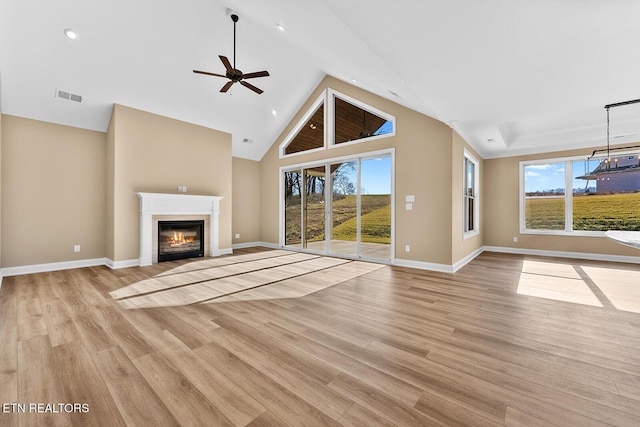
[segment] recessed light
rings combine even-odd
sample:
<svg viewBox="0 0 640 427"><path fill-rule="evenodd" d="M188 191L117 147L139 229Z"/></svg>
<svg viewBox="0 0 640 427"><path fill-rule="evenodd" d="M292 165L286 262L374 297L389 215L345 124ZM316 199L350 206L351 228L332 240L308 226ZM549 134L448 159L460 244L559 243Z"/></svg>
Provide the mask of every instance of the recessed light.
<svg viewBox="0 0 640 427"><path fill-rule="evenodd" d="M77 35L76 31L70 28L66 28L63 32L67 38L73 40L77 39L78 35Z"/></svg>
<svg viewBox="0 0 640 427"><path fill-rule="evenodd" d="M359 82L355 79L350 80L352 81L352 83L356 84Z"/></svg>
<svg viewBox="0 0 640 427"><path fill-rule="evenodd" d="M277 111L274 109L272 109L271 112L272 115L275 116L277 115Z"/></svg>
<svg viewBox="0 0 640 427"><path fill-rule="evenodd" d="M281 31L285 31L285 29L283 25L279 23L276 23L276 27Z"/></svg>

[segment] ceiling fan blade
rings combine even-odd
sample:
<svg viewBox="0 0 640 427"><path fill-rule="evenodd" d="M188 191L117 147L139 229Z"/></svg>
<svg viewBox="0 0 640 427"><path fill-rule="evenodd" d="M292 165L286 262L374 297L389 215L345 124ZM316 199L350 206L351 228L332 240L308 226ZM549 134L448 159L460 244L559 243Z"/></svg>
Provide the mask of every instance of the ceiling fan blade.
<svg viewBox="0 0 640 427"><path fill-rule="evenodd" d="M221 77L225 77L227 76L219 74L203 71L197 70L193 70L194 73L202 74L207 75Z"/></svg>
<svg viewBox="0 0 640 427"><path fill-rule="evenodd" d="M226 56L220 55L219 56L226 69L227 72L232 73L233 71L233 67L232 67L230 62Z"/></svg>
<svg viewBox="0 0 640 427"><path fill-rule="evenodd" d="M259 94L263 93L263 90L260 89L255 86L251 85L251 84L244 81L240 81L241 84L246 87Z"/></svg>
<svg viewBox="0 0 640 427"><path fill-rule="evenodd" d="M220 91L220 92L225 93L228 91L235 82L233 81L229 81L224 85Z"/></svg>
<svg viewBox="0 0 640 427"><path fill-rule="evenodd" d="M248 79L252 78L265 77L270 75L268 71L261 71L257 72L254 72L246 74L243 74L243 79Z"/></svg>

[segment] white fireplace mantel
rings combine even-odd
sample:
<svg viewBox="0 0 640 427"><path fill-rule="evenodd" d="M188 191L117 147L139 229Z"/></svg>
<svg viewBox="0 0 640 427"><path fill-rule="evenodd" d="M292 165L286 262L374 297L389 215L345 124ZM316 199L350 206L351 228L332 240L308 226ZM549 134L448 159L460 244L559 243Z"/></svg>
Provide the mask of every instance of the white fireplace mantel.
<svg viewBox="0 0 640 427"><path fill-rule="evenodd" d="M152 255L153 239L152 232L154 215L206 215L210 217L210 233L209 240L210 256L216 256L221 254L219 248L219 209L220 200L224 197L214 196L175 194L151 193L138 192L137 194L140 199L140 266L152 265Z"/></svg>

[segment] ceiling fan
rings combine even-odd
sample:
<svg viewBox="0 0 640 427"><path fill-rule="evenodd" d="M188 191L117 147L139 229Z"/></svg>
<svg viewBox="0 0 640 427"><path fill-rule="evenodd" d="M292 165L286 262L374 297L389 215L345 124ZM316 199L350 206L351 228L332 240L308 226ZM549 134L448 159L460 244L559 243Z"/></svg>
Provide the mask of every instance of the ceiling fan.
<svg viewBox="0 0 640 427"><path fill-rule="evenodd" d="M230 14L231 18L234 23L234 48L233 67L227 57L219 54L219 57L225 67L226 71L225 75L203 71L197 70L193 70L194 73L220 77L225 77L230 80L221 88L220 92L226 93L233 84L238 82L244 86L259 94L263 93L263 90L245 81L245 80L254 78L270 76L268 71L261 71L245 74L235 67L236 37L236 24L239 18L237 14Z"/></svg>

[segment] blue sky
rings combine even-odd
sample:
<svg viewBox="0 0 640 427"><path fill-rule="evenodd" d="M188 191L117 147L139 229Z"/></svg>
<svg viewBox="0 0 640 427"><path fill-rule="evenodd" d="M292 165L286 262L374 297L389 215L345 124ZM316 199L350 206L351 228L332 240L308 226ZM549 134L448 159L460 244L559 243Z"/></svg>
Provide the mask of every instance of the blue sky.
<svg viewBox="0 0 640 427"><path fill-rule="evenodd" d="M558 163L529 165L525 165L525 192L531 192L556 189L565 187L565 162ZM573 161L573 189L579 189L584 188L586 184L586 180L575 179L576 176L580 176L592 170L598 165L598 161L592 160L585 165L585 160ZM595 186L594 182L590 181L588 186Z"/></svg>
<svg viewBox="0 0 640 427"><path fill-rule="evenodd" d="M383 158L369 159L362 160L361 165L361 185L364 189L366 194L391 194L391 157L381 157Z"/></svg>

